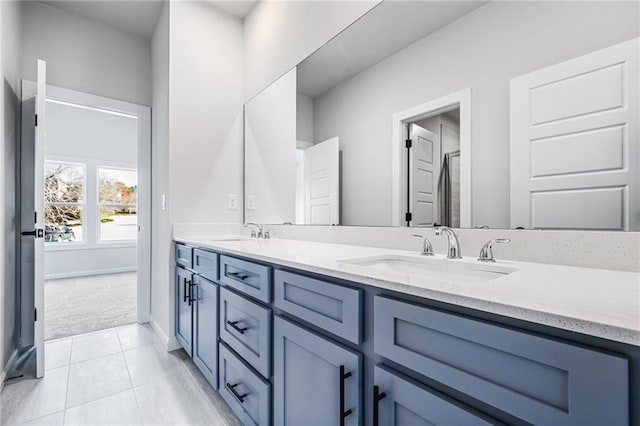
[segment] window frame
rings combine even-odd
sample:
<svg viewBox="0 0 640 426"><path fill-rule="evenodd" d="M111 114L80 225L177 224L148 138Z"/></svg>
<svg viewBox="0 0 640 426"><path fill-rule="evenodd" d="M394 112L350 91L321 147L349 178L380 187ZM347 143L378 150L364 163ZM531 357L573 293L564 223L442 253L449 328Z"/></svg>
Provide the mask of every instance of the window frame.
<svg viewBox="0 0 640 426"><path fill-rule="evenodd" d="M87 164L83 162L63 159L59 159L54 157L45 158L45 167L50 163L62 165L79 166L82 171L82 198L83 202L52 202L44 201L44 208L45 212L48 206L75 206L80 207L82 213L81 217L82 239L78 241L71 241L63 242L59 241L53 242L51 241L47 242L45 237L45 247L50 248L67 247L71 246L77 248L82 246L86 246L88 242L87 237L87 219L87 185L88 181L87 176ZM46 228L46 221L45 223L45 230Z"/></svg>

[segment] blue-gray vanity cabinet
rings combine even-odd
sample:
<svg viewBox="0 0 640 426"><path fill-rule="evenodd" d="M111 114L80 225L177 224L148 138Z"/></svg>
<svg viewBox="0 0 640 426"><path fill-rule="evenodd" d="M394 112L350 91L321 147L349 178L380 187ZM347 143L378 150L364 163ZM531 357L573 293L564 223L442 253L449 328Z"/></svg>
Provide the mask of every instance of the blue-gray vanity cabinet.
<svg viewBox="0 0 640 426"><path fill-rule="evenodd" d="M228 256L220 255L220 282L238 291L248 295L264 303L269 303L271 300L271 267L256 263Z"/></svg>
<svg viewBox="0 0 640 426"><path fill-rule="evenodd" d="M175 244L175 253L176 263L181 266L186 268L191 269L192 267L193 248L189 246L182 244Z"/></svg>
<svg viewBox="0 0 640 426"><path fill-rule="evenodd" d="M374 405L373 426L395 426L468 425L491 425L497 422L472 409L436 391L418 383L382 365L376 365L374 369L374 385L372 399Z"/></svg>
<svg viewBox="0 0 640 426"><path fill-rule="evenodd" d="M274 322L274 423L279 426L346 425L362 425L362 355L326 338L322 337L280 317L275 317Z"/></svg>
<svg viewBox="0 0 640 426"><path fill-rule="evenodd" d="M192 298L193 314L193 361L214 388L218 389L218 329L217 325L218 317L218 285L198 275L193 275L193 294Z"/></svg>
<svg viewBox="0 0 640 426"><path fill-rule="evenodd" d="M220 294L220 338L265 377L269 378L271 374L271 310L251 301L244 297L237 294L226 288L222 288Z"/></svg>
<svg viewBox="0 0 640 426"><path fill-rule="evenodd" d="M175 294L176 300L176 313L175 317L176 327L176 337L178 341L187 353L191 356L193 352L193 317L191 291L193 275L190 271L178 266L176 269Z"/></svg>
<svg viewBox="0 0 640 426"><path fill-rule="evenodd" d="M483 322L386 297L376 296L374 300L374 351L380 355L518 418L534 424L593 425L625 425L629 423L629 371L627 358L594 350Z"/></svg>
<svg viewBox="0 0 640 426"><path fill-rule="evenodd" d="M218 271L218 254L197 248L193 250L193 270L200 275L210 280L215 281L219 280Z"/></svg>
<svg viewBox="0 0 640 426"><path fill-rule="evenodd" d="M362 340L362 318L363 290L340 285L282 270L274 270L274 303L276 307L312 324L356 344L360 344Z"/></svg>
<svg viewBox="0 0 640 426"><path fill-rule="evenodd" d="M271 424L271 384L252 371L248 366L221 342L219 346L220 360L220 393L225 400L245 425L254 425L267 426Z"/></svg>

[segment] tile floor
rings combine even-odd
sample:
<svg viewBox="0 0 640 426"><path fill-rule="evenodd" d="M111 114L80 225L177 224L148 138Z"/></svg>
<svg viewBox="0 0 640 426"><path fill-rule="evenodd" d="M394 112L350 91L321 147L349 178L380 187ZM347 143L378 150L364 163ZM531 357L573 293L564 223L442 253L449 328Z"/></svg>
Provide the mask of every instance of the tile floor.
<svg viewBox="0 0 640 426"><path fill-rule="evenodd" d="M184 351L167 352L160 345L155 334L148 325L132 325L51 341L45 343L45 378L38 380L27 380L6 384L0 396L0 425L233 425L241 424L220 396L215 392Z"/></svg>
<svg viewBox="0 0 640 426"><path fill-rule="evenodd" d="M45 281L45 340L51 340L135 323L137 318L137 276L135 272L110 274L65 279L49 280Z"/></svg>

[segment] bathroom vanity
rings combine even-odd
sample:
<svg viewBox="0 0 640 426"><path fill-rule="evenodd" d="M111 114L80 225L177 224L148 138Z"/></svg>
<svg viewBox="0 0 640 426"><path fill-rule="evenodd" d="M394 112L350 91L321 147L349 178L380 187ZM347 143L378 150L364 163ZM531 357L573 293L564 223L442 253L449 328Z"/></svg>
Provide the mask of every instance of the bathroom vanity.
<svg viewBox="0 0 640 426"><path fill-rule="evenodd" d="M505 261L484 265L471 258L452 260L440 256L428 257L403 251L288 240L261 240L240 237L216 239L181 239L175 243L176 337L209 381L245 424L276 425L324 424L356 425L427 424L637 424L640 420L640 328L637 322L637 274ZM616 282L618 291L605 297L600 277ZM585 291L570 295L576 281L582 282Z"/></svg>

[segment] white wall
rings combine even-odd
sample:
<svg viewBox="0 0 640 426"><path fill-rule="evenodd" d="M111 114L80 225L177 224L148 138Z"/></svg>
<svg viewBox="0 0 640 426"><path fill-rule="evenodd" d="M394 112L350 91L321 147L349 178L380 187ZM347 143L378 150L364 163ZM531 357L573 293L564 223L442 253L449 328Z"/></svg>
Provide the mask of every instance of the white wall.
<svg viewBox="0 0 640 426"><path fill-rule="evenodd" d="M121 31L109 26L72 14L42 3L24 2L24 22L22 52L22 65L24 78L35 81L36 77L36 59L47 60L47 74L48 84L143 105L151 105L151 86L149 77L151 72L150 45L148 40Z"/></svg>
<svg viewBox="0 0 640 426"><path fill-rule="evenodd" d="M50 279L106 273L113 273L136 270L136 249L135 242L119 243L97 243L99 214L96 203L97 199L97 167L104 166L137 169L138 133L137 118L63 104L47 102L47 159L52 160L77 162L85 164L85 205L82 243L72 245L65 243L46 244L45 265L45 278Z"/></svg>
<svg viewBox="0 0 640 426"><path fill-rule="evenodd" d="M296 103L296 139L299 140L314 143L314 101L312 97L297 92Z"/></svg>
<svg viewBox="0 0 640 426"><path fill-rule="evenodd" d="M245 222L264 223L272 223L295 222L296 202L296 69L293 69L273 84L253 98L245 106L245 168L247 172L245 179L245 197L255 197L255 208L246 210Z"/></svg>
<svg viewBox="0 0 640 426"><path fill-rule="evenodd" d="M370 68L315 99L314 129L316 141L339 135L342 145L343 219L345 224L372 225L391 225L391 118L394 113L468 87L472 87L472 164L473 224L502 228L509 226L509 80L516 76L638 36L638 2L491 2ZM544 31L540 30L540 22L544 22Z"/></svg>
<svg viewBox="0 0 640 426"><path fill-rule="evenodd" d="M0 199L2 203L0 210L0 381L11 354L18 347L19 329L19 268L17 256L19 252L17 229L17 219L19 194L16 193L17 151L20 134L20 83L21 73L19 57L22 17L21 3L12 1L2 1L0 5L0 72L2 76L0 83L0 137L2 141L0 148Z"/></svg>
<svg viewBox="0 0 640 426"><path fill-rule="evenodd" d="M378 1L263 1L258 3L244 19L244 71L245 99L249 99L299 63L310 54L360 17L378 3Z"/></svg>
<svg viewBox="0 0 640 426"><path fill-rule="evenodd" d="M151 42L153 100L152 105L152 213L151 262L151 322L156 330L165 340L172 336L173 310L170 306L170 287L173 282L173 259L171 247L171 223L168 210L163 206L162 198L169 195L169 13L170 5L168 1L163 7L158 23L154 31Z"/></svg>
<svg viewBox="0 0 640 426"><path fill-rule="evenodd" d="M153 173L154 187L152 204L154 213L152 252L152 323L171 347L174 336L174 286L171 244L171 223L215 222L240 224L242 215L242 128L243 92L242 21L204 2L183 1L166 4L152 39L154 128L153 133ZM227 194L236 194L239 202L236 210L227 209ZM162 194L166 194L167 210L162 211Z"/></svg>

